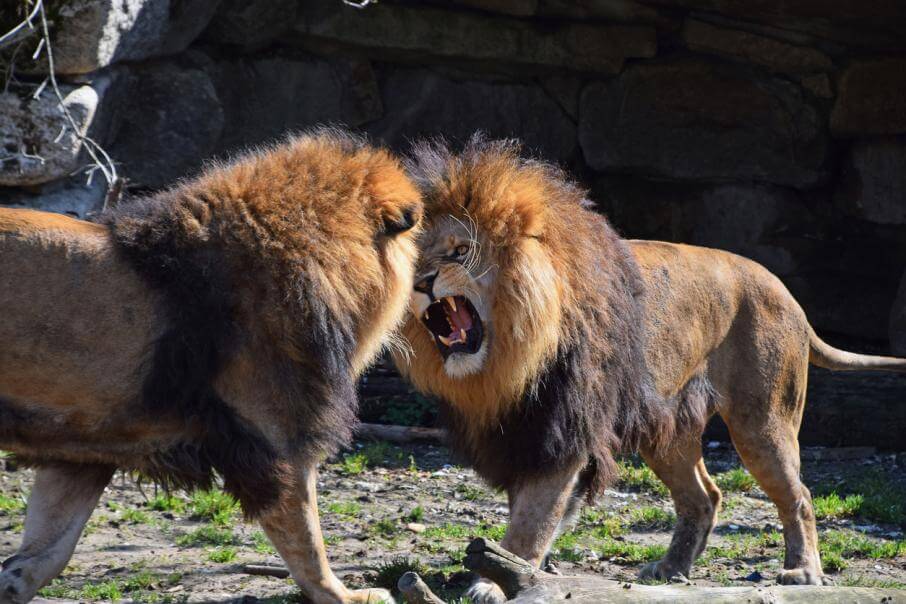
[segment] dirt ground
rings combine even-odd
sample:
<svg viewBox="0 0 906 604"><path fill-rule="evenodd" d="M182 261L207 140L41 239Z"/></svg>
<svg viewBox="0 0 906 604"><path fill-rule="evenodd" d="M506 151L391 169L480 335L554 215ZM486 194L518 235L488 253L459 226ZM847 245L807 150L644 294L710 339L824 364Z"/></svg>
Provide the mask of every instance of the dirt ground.
<svg viewBox="0 0 906 604"><path fill-rule="evenodd" d="M455 602L469 580L460 564L471 536L501 537L507 520L506 498L485 488L472 471L453 465L448 451L440 447L360 443L325 466L319 485L322 520L331 563L336 573L350 586L393 585L402 572L414 567L445 597ZM300 595L290 580L245 574L245 564L281 564L258 527L243 522L233 501L218 492L167 495L118 475L106 492L63 575L42 591L42 595L87 600L116 600L148 602L204 602L238 600L300 601ZM906 589L906 457L855 450L803 449L803 476L816 497L825 569L841 585L872 585ZM553 550L554 565L564 574L593 573L609 578L631 580L646 561L658 558L669 541L674 518L671 501L648 469L629 459L624 465L622 482L606 494L596 507L585 510L575 530L559 539ZM690 580L699 585L742 585L757 582L773 583L783 552L776 510L743 470L730 446L710 442L705 446L707 464L724 489L726 503L706 552L694 568ZM4 558L16 551L24 518L24 502L33 479L33 471L8 469L0 474L0 553Z"/></svg>

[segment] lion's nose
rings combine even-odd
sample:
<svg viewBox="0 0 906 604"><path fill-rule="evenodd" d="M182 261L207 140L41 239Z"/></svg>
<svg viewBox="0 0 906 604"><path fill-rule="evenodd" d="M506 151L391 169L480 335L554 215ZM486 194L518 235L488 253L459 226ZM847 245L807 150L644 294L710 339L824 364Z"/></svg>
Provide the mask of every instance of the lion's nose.
<svg viewBox="0 0 906 604"><path fill-rule="evenodd" d="M424 277L415 283L414 290L427 295L433 300L434 297L433 292L433 288L434 282L437 276L436 272Z"/></svg>

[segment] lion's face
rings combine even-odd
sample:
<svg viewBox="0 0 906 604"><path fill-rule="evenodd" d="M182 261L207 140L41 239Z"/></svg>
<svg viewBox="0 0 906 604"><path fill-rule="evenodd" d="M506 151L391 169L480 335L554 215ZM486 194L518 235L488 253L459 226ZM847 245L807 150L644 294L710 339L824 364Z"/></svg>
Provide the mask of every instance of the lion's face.
<svg viewBox="0 0 906 604"><path fill-rule="evenodd" d="M493 337L493 322L494 285L497 267L490 261L490 254L482 254L482 238L475 228L450 215L441 217L422 235L422 253L410 302L410 312L420 321L432 338L443 362L445 372L452 377L461 377L481 371L486 362L490 343Z"/></svg>

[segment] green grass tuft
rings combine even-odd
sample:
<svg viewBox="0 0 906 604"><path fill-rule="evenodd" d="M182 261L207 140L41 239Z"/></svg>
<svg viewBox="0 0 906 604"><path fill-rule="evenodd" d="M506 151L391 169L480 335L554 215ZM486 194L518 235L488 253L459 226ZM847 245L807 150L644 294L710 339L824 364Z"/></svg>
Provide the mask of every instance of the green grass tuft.
<svg viewBox="0 0 906 604"><path fill-rule="evenodd" d="M622 486L631 490L647 492L662 496L668 496L669 492L666 486L658 479L656 475L648 466L641 462L634 464L630 461L626 460L621 460L617 462L619 471L619 482Z"/></svg>
<svg viewBox="0 0 906 604"><path fill-rule="evenodd" d="M165 493L159 493L147 502L147 507L154 511L164 512L168 512L176 514L180 514L184 512L186 508L186 503L184 499Z"/></svg>
<svg viewBox="0 0 906 604"><path fill-rule="evenodd" d="M389 590L396 590L397 583L400 577L407 572L415 572L424 578L431 571L428 567L415 558L403 557L397 557L381 565L377 569L377 574L374 582L378 587L382 587Z"/></svg>
<svg viewBox="0 0 906 604"><path fill-rule="evenodd" d="M237 558L237 551L235 547L219 547L219 548L212 550L208 553L208 559L213 562L218 563L226 563L231 562Z"/></svg>
<svg viewBox="0 0 906 604"><path fill-rule="evenodd" d="M747 493L753 491L757 486L757 482L748 471L741 467L738 467L728 471L718 474L714 477L715 481L719 488L726 492L732 492Z"/></svg>
<svg viewBox="0 0 906 604"><path fill-rule="evenodd" d="M252 536L252 541L256 552L260 554L277 554L276 550L270 542L266 535L263 531L256 531Z"/></svg>
<svg viewBox="0 0 906 604"><path fill-rule="evenodd" d="M0 495L0 514L7 515L19 514L25 511L26 503L24 499L20 497L12 497L4 495Z"/></svg>
<svg viewBox="0 0 906 604"><path fill-rule="evenodd" d="M189 503L189 509L193 518L209 521L219 525L227 525L232 523L240 511L239 503L230 495L220 490L212 489L195 491L191 496Z"/></svg>
<svg viewBox="0 0 906 604"><path fill-rule="evenodd" d="M347 476L352 476L360 474L366 470L368 463L368 458L362 453L355 453L357 454L345 455L340 464L340 472Z"/></svg>
<svg viewBox="0 0 906 604"><path fill-rule="evenodd" d="M404 520L411 522L421 522L424 518L424 509L420 506L415 506L408 514L404 516Z"/></svg>
<svg viewBox="0 0 906 604"><path fill-rule="evenodd" d="M183 547L187 547L203 545L223 546L236 544L237 540L234 534L230 529L209 526L204 526L189 533L178 536L176 540L176 544Z"/></svg>
<svg viewBox="0 0 906 604"><path fill-rule="evenodd" d="M361 506L355 502L331 502L326 507L326 511L329 513L334 514L348 518L356 518L361 512Z"/></svg>
<svg viewBox="0 0 906 604"><path fill-rule="evenodd" d="M857 494L848 495L843 499L835 492L831 492L830 494L813 498L813 503L815 514L817 519L832 519L856 516L861 509L864 503L864 496Z"/></svg>

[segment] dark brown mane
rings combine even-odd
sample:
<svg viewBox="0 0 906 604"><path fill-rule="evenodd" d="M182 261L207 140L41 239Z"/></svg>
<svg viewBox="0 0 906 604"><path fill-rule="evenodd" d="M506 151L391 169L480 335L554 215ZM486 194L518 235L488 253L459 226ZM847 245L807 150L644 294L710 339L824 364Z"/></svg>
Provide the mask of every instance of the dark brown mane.
<svg viewBox="0 0 906 604"><path fill-rule="evenodd" d="M592 497L617 475L613 454L636 450L641 442L669 444L676 427L676 404L689 408L679 416L689 423L703 423L705 411L700 398L679 396L676 401L664 401L656 394L644 355L645 336L641 301L644 294L639 269L628 247L603 217L590 210L583 191L569 180L559 168L519 156L519 146L511 141L487 141L477 136L457 155L441 143L416 146L410 168L428 200L428 218L445 214L473 218L495 244L504 248L530 233L544 248L553 263L563 293L560 333L555 353L525 386L520 401L504 406L493 423L476 428L476 419L455 400L454 386L440 393L455 448L495 487L509 488L529 478L559 471L581 459L589 465L584 477ZM510 303L506 312L519 315L520 306ZM505 268L498 279L507 278Z"/></svg>

